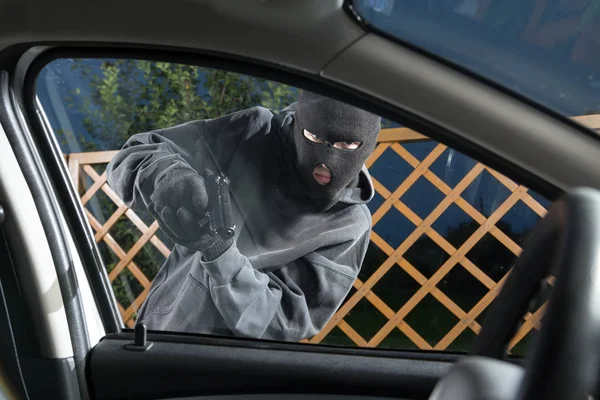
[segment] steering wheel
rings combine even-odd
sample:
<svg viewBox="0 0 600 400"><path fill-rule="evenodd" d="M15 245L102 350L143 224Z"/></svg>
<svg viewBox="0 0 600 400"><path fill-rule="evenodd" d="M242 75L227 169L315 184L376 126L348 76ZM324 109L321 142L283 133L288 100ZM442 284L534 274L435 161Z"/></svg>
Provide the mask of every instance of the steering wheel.
<svg viewBox="0 0 600 400"><path fill-rule="evenodd" d="M582 188L571 191L553 203L547 214L538 224L526 242L522 252L496 299L492 304L471 354L456 363L436 386L429 400L480 400L531 400L586 399L597 391L600 360L600 192L594 189ZM556 279L540 333L527 354L524 367L501 359L506 355L508 344L531 300L539 290L541 281L553 273Z"/></svg>

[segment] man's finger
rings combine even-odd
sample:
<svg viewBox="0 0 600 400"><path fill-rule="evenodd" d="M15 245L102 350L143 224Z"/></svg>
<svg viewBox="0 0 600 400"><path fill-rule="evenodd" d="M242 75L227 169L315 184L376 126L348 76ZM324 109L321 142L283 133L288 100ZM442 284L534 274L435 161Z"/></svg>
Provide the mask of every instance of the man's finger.
<svg viewBox="0 0 600 400"><path fill-rule="evenodd" d="M179 224L187 236L188 240L201 236L199 230L201 229L199 225L199 218L195 215L185 208L179 208L177 211L177 219Z"/></svg>
<svg viewBox="0 0 600 400"><path fill-rule="evenodd" d="M202 177L197 176L190 180L191 199L191 203L193 210L197 212L199 216L203 216L208 206L209 198L207 193L205 181Z"/></svg>
<svg viewBox="0 0 600 400"><path fill-rule="evenodd" d="M181 239L186 239L186 235L184 230L181 227L174 212L169 208L164 208L160 213L160 219L159 224L168 235L172 236L172 240L177 241ZM162 220L162 226L160 223Z"/></svg>

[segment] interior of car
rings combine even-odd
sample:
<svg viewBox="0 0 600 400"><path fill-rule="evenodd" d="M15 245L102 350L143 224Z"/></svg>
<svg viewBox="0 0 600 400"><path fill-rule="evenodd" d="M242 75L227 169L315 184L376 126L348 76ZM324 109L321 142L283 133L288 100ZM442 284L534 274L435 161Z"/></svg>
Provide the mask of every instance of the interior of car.
<svg viewBox="0 0 600 400"><path fill-rule="evenodd" d="M534 0L501 2L494 0L307 0L201 0L105 2L6 0L0 6L0 385L5 398L28 399L280 399L559 399L592 398L598 394L600 323L600 252L600 108L598 43L600 3L593 1ZM153 209L135 209L130 188L118 188L117 169L135 149L153 149L139 159L148 160L176 142L178 128L206 124L251 110L275 124L304 91L381 118L372 149L359 166L371 194L360 205L367 222L355 272L347 272L337 254L314 262L330 273L325 281L290 282L249 256L255 276L269 276L268 294L291 287L286 303L301 296L303 305L329 309L320 326L299 337L278 320L301 326L304 320L281 311L254 337L231 322L216 298L218 274L201 260L210 277L185 273L183 286L214 300L206 328L193 330L180 321L162 328L160 316L178 315L186 321L205 306L197 299L191 304L178 303L185 290L165 290L168 304L160 304L160 281L178 275L168 262L187 254ZM257 164L280 154L257 145L246 153L253 163L242 166L239 177L230 170L232 202L237 204L258 195L239 183L252 178ZM345 155L367 144L348 138L329 140L304 128L301 139L334 151L339 142ZM277 243L287 237L301 237L302 230L281 232L268 220L264 236ZM335 301L324 295L334 293L334 278L349 284ZM253 301L239 318L264 310L270 305ZM252 210L280 211L257 197ZM239 222L230 229L243 253ZM169 201L192 197L168 192ZM195 145L180 145L185 157ZM336 228L336 219L316 218ZM323 255L333 247L322 238ZM219 222L225 224L233 218L225 212ZM239 149L226 141L230 154Z"/></svg>

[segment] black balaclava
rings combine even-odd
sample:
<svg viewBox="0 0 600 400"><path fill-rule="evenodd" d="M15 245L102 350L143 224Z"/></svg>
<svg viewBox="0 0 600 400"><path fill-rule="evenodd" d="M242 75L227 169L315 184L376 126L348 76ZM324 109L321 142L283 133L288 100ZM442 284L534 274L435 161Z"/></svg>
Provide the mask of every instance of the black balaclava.
<svg viewBox="0 0 600 400"><path fill-rule="evenodd" d="M293 131L296 154L296 165L304 182L307 196L313 202L316 209L322 211L331 208L339 199L344 189L357 181L359 173L365 162L376 146L377 138L381 124L381 117L350 105L307 91L301 91L297 104ZM331 181L326 185L320 185L313 176L313 171L318 164L323 164L331 171ZM337 148L332 145L338 142L359 142L363 143L357 149L351 150ZM305 129L327 143L316 143L311 141L304 136Z"/></svg>

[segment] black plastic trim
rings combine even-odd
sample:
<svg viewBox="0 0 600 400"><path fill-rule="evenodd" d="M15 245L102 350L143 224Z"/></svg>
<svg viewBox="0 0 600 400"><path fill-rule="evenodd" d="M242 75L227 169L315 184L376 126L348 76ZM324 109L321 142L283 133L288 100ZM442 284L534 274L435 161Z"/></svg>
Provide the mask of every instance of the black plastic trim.
<svg viewBox="0 0 600 400"><path fill-rule="evenodd" d="M74 371L75 362L73 358L49 359L51 358L30 358L23 361L23 372L27 379L29 398L33 400L38 399L42 400L49 399L80 399L80 389L77 375Z"/></svg>
<svg viewBox="0 0 600 400"><path fill-rule="evenodd" d="M174 342L154 341L151 349L146 352L129 352L124 347L131 341L111 338L104 340L95 347L90 357L90 370L96 399L115 399L119 398L140 399L206 395L281 393L295 394L336 394L397 397L426 400L437 381L451 367L451 363L437 361L371 357L359 355L324 354L320 352L301 352L286 350L273 350L265 352L260 349L230 347L217 345L197 346Z"/></svg>
<svg viewBox="0 0 600 400"><path fill-rule="evenodd" d="M463 352L456 352L432 350L425 351L419 350L401 350L374 348L349 347L320 344L308 344L248 338L242 338L204 334L200 335L182 332L150 331L147 334L147 343L158 341L191 345L210 346L216 345L226 347L247 348L282 351L280 350L308 353L363 356L368 357L445 362L454 363L469 353ZM106 335L105 339L111 339L126 340L132 343L135 341L135 334L133 329L126 329L122 333ZM524 358L510 355L505 360L518 365L523 364Z"/></svg>
<svg viewBox="0 0 600 400"><path fill-rule="evenodd" d="M84 399L88 398L85 380L84 365L86 355L90 347L83 307L78 290L77 281L71 258L62 227L58 219L56 205L53 201L48 185L40 171L42 167L35 157L35 152L27 138L26 134L28 127L23 125L18 115L20 110L14 97L9 72L3 70L0 74L0 121L15 154L21 170L32 193L48 242L57 273L57 277L63 299L65 311L69 325L74 354L75 367L80 383L79 397Z"/></svg>
<svg viewBox="0 0 600 400"><path fill-rule="evenodd" d="M225 347L246 348L280 351L289 351L309 353L344 355L357 355L369 357L435 361L444 362L454 362L467 353L440 351L400 350L393 350L374 348L360 348L337 346L321 344L310 344L287 342L248 338L241 338L213 335L200 335L181 332L147 331L147 343L158 341L191 345L221 346ZM135 341L134 330L127 330L119 334L109 334L104 338L109 339Z"/></svg>
<svg viewBox="0 0 600 400"><path fill-rule="evenodd" d="M24 344L29 347L29 351L39 350L33 339L30 335L23 335L27 330L22 327L32 328L33 324L29 313L24 312L26 307L20 292L6 237L4 231L0 229L0 274L0 364L3 374L14 392L24 399L29 399L21 364L21 350ZM18 321L10 317L19 317Z"/></svg>

